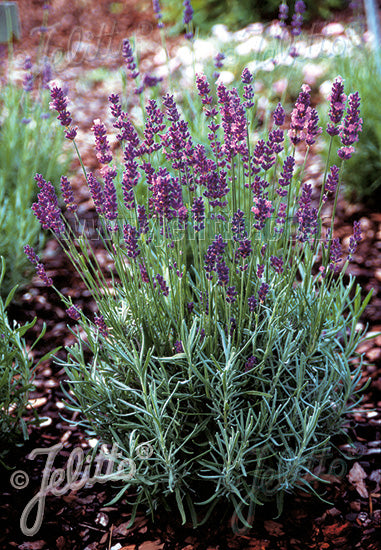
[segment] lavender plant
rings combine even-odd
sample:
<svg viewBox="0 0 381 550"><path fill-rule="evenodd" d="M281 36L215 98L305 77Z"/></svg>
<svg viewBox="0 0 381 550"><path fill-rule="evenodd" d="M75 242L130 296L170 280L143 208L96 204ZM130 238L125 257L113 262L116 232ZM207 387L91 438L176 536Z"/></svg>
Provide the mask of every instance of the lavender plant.
<svg viewBox="0 0 381 550"><path fill-rule="evenodd" d="M45 59L38 65L33 65L29 57L24 62L24 75L22 86L11 80L12 70L5 74L0 86L0 254L7 258L7 266L2 288L3 298L17 284L23 284L29 280L30 272L23 250L24 243L29 242L39 249L43 240L39 226L30 210L31 205L36 197L36 189L29 177L38 169L43 169L47 177L57 184L60 176L68 167L67 154L62 151L63 139L62 133L57 131L54 120L49 111L49 98L48 83L51 78L51 67Z"/></svg>
<svg viewBox="0 0 381 550"><path fill-rule="evenodd" d="M98 234L114 265L109 273L103 272L86 234L77 234L59 208L53 186L38 173L35 178L41 191L32 209L43 227L51 229L98 304L98 312L91 320L67 297L60 294L69 314L82 328L64 363L68 378L67 398L69 407L83 412L84 424L104 441L117 443L124 458L134 458L137 446L148 441L154 452L147 461L137 461L135 477L123 484L115 500L131 488L136 497L133 503L133 517L140 502L153 511L160 506L177 508L184 522L190 516L195 526L207 519L217 502L226 501L245 524L245 509L275 498L281 511L284 494L298 487L314 492L308 476L313 475L314 457L330 447L332 436L340 430L346 414L358 405L361 366L350 366L362 334L357 331L357 323L372 294L362 301L361 290L352 277L346 285L342 277L362 235L357 223L347 251L332 231L342 168L361 129L358 95L351 94L341 110L331 95L330 117L343 142L336 165L328 166L322 178L322 194L315 198L311 184L304 181L304 167L311 147L322 133L307 84L303 86L291 115L288 132L285 126L286 112L280 103L274 111L270 126L259 136L249 123L255 104L252 74L245 68L240 92L219 84L214 98L205 75L197 75L196 84L204 119L193 134L171 95L147 103L144 131L140 136L115 93L109 99L123 162L119 170L102 121L95 121L93 129L100 174L83 171L99 220ZM52 88L53 105L68 137L76 146L71 117L62 89ZM61 178L62 194L69 214L78 222L75 199L69 180ZM31 248L25 250L45 284L55 286ZM333 216L324 230L325 208L333 205ZM203 146L198 139L206 131L208 144Z"/></svg>

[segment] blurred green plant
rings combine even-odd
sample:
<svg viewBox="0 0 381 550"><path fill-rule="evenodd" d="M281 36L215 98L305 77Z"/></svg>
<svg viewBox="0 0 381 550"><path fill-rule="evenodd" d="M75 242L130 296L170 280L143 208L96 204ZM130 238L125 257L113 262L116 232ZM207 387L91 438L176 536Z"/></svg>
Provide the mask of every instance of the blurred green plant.
<svg viewBox="0 0 381 550"><path fill-rule="evenodd" d="M10 325L7 314L7 310L16 290L15 286L4 300L0 297L0 462L3 461L14 445L28 439L28 425L40 423L35 409L27 410L30 392L33 388L33 381L37 365L33 366L33 361L28 354L24 337L25 333L35 325L37 317L31 322L20 326L16 324ZM5 260L1 256L0 289L6 271ZM44 335L45 327L31 348L32 350ZM52 355L49 353L40 360L45 360Z"/></svg>
<svg viewBox="0 0 381 550"><path fill-rule="evenodd" d="M14 82L6 75L0 85L0 252L8 261L1 292L4 297L16 284L23 285L29 280L30 270L22 247L27 243L40 248L44 238L39 229L39 225L30 207L37 194L33 175L38 167L44 166L47 172L47 177L58 186L59 178L68 168L68 154L63 151L64 134L57 128L54 117L49 111L49 91L41 84L36 88L38 73L32 72L32 66L25 71L23 87Z"/></svg>

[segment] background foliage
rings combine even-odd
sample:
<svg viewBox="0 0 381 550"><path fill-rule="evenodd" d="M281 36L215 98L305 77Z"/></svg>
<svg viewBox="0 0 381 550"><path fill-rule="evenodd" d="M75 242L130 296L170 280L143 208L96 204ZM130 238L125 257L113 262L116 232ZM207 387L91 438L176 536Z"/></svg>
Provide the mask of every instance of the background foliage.
<svg viewBox="0 0 381 550"><path fill-rule="evenodd" d="M197 27L203 32L207 32L212 25L220 23L226 24L232 30L245 26L252 22L261 21L265 22L278 18L280 0L271 0L264 2L257 0L225 0L221 1L217 0L193 0L192 4L195 11L194 20ZM346 0L323 0L319 2L315 2L312 0L305 0L306 8L305 17L307 21L312 21L318 17L326 19L331 18L335 10L340 10L347 6ZM182 2L175 3L168 0L163 0L162 2L164 9L164 20L175 24L174 31L181 32ZM291 17L293 12L294 2L288 2Z"/></svg>
<svg viewBox="0 0 381 550"><path fill-rule="evenodd" d="M344 174L345 192L348 199L353 202L364 201L378 208L381 197L381 115L379 91L381 87L381 75L377 67L374 54L370 48L364 45L355 47L352 52L344 56L336 57L332 61L335 74L340 74L345 81L346 87L358 90L362 100L361 107L361 114L363 121L363 129L356 147L357 153L348 163Z"/></svg>
<svg viewBox="0 0 381 550"><path fill-rule="evenodd" d="M1 83L0 94L0 254L7 258L7 265L1 292L4 297L15 284L23 284L29 280L30 276L29 264L23 251L24 244L29 244L39 249L44 241L38 223L30 207L38 191L33 176L37 169L45 168L47 178L58 184L60 176L68 169L68 156L62 149L64 137L62 131L55 125L54 117L49 111L49 91L45 89L38 90L33 96L19 85L9 80Z"/></svg>

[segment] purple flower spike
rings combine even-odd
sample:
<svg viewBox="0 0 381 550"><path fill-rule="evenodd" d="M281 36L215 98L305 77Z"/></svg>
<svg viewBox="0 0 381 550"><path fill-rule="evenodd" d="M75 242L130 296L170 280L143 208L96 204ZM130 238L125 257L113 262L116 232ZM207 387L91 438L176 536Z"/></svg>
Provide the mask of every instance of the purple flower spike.
<svg viewBox="0 0 381 550"><path fill-rule="evenodd" d="M233 240L237 242L247 237L247 232L245 228L245 221L244 212L240 210L236 210L238 211L233 214L231 228L233 235Z"/></svg>
<svg viewBox="0 0 381 550"><path fill-rule="evenodd" d="M212 103L213 99L211 95L210 96L211 90L209 84L205 75L203 74L197 74L196 77L196 84L198 91L198 93L201 98L202 104L204 105L208 105Z"/></svg>
<svg viewBox="0 0 381 550"><path fill-rule="evenodd" d="M36 270L37 274L40 278L46 287L47 286L52 286L53 284L53 280L49 277L48 276L42 263L38 263L36 267Z"/></svg>
<svg viewBox="0 0 381 550"><path fill-rule="evenodd" d="M75 202L75 200L72 187L67 177L63 176L62 176L60 181L61 183L61 188L62 196L64 200L66 206L68 211L74 212L77 210L78 206Z"/></svg>
<svg viewBox="0 0 381 550"><path fill-rule="evenodd" d="M252 314L254 312L258 304L258 299L254 296L250 296L248 299L248 304L249 310Z"/></svg>
<svg viewBox="0 0 381 550"><path fill-rule="evenodd" d="M214 64L216 68L222 68L223 66L223 62L225 58L225 55L222 53L218 52L214 58Z"/></svg>
<svg viewBox="0 0 381 550"><path fill-rule="evenodd" d="M186 27L190 25L192 21L193 17L193 9L190 0L184 0L183 4L184 8L183 15L183 23ZM185 34L187 39L192 39L193 37L193 33L189 31Z"/></svg>
<svg viewBox="0 0 381 550"><path fill-rule="evenodd" d="M358 243L362 241L361 230L361 222L359 221L355 221L353 225L354 232L349 241L348 260L352 260L352 256L355 252L357 248Z"/></svg>
<svg viewBox="0 0 381 550"><path fill-rule="evenodd" d="M266 283L262 283L258 291L258 298L261 304L262 303L265 301L269 290L269 285Z"/></svg>
<svg viewBox="0 0 381 550"><path fill-rule="evenodd" d="M235 302L237 298L238 293L235 286L231 286L233 287L227 287L226 296L226 302L230 304Z"/></svg>
<svg viewBox="0 0 381 550"><path fill-rule="evenodd" d="M305 127L304 131L306 144L310 146L314 144L317 138L322 132L322 128L318 126L319 119L317 111L313 108L309 108L309 116L307 121Z"/></svg>
<svg viewBox="0 0 381 550"><path fill-rule="evenodd" d="M145 234L148 232L149 228L147 216L145 206L143 205L138 205L137 210L137 217L139 226L139 230L140 234Z"/></svg>
<svg viewBox="0 0 381 550"><path fill-rule="evenodd" d="M95 313L94 322L97 327L99 332L102 336L107 337L108 335L108 329L106 323L105 323L103 315L99 315L98 317Z"/></svg>
<svg viewBox="0 0 381 550"><path fill-rule="evenodd" d="M245 364L245 372L247 372L251 370L257 365L258 361L256 357L251 355Z"/></svg>
<svg viewBox="0 0 381 550"><path fill-rule="evenodd" d="M138 77L139 73L134 58L132 47L129 40L124 38L123 42L122 51L122 55L126 62L129 73L130 78L135 79Z"/></svg>
<svg viewBox="0 0 381 550"><path fill-rule="evenodd" d="M61 218L61 213L54 187L51 182L46 182L38 173L35 178L41 190L38 194L38 202L32 205L32 210L42 226L43 229L51 229L54 233L61 234L64 230L64 225Z"/></svg>
<svg viewBox="0 0 381 550"><path fill-rule="evenodd" d="M117 174L115 166L112 168L107 166L102 169L101 172L104 178L104 214L107 219L111 221L116 219L118 215L117 206L117 195L115 186L113 181Z"/></svg>
<svg viewBox="0 0 381 550"><path fill-rule="evenodd" d="M56 110L58 113L57 119L59 120L62 126L67 127L72 123L72 119L70 114L67 108L67 103L68 101L62 89L56 86L51 89L51 98L52 100L49 105L51 110Z"/></svg>
<svg viewBox="0 0 381 550"><path fill-rule="evenodd" d="M149 283L150 281L147 270L145 265L139 263L139 268L142 280L145 283Z"/></svg>
<svg viewBox="0 0 381 550"><path fill-rule="evenodd" d="M118 94L111 94L108 99L111 105L110 107L111 113L115 118L119 118L122 114L122 110L120 102L120 99Z"/></svg>
<svg viewBox="0 0 381 550"><path fill-rule="evenodd" d="M66 311L67 315L72 319L76 321L78 321L81 317L80 311L74 306L70 306Z"/></svg>
<svg viewBox="0 0 381 550"><path fill-rule="evenodd" d="M302 194L299 200L299 208L296 214L297 219L299 223L298 232L299 230L298 238L300 242L304 242L308 240L309 235L315 234L317 229L317 209L311 207L312 197L312 189L311 185L306 183L302 189Z"/></svg>
<svg viewBox="0 0 381 550"><path fill-rule="evenodd" d="M217 263L216 268L217 273L218 277L218 284L221 286L226 286L229 282L229 269L224 260L222 260Z"/></svg>
<svg viewBox="0 0 381 550"><path fill-rule="evenodd" d="M274 207L270 201L262 197L254 197L253 201L255 205L251 209L255 216L255 223L253 224L256 229L260 230L264 228L267 219L271 217L271 216L274 211Z"/></svg>
<svg viewBox="0 0 381 550"><path fill-rule="evenodd" d="M29 260L33 265L37 266L38 263L40 263L40 259L31 246L27 245L25 246L24 247L24 251Z"/></svg>
<svg viewBox="0 0 381 550"><path fill-rule="evenodd" d="M336 165L332 165L334 166L331 166L329 175L328 175L326 180L323 198L323 202L326 202L328 199L328 193L335 193L338 184L339 178L339 169Z"/></svg>
<svg viewBox="0 0 381 550"><path fill-rule="evenodd" d="M252 85L253 77L252 73L245 67L240 78L244 85L245 83L243 95L245 101L243 104L247 110L248 109L254 106L254 100L253 102L254 94L254 90Z"/></svg>
<svg viewBox="0 0 381 550"><path fill-rule="evenodd" d="M88 185L96 210L100 214L104 214L104 193L103 189L101 185L92 173L88 173L87 176Z"/></svg>
<svg viewBox="0 0 381 550"><path fill-rule="evenodd" d="M267 145L272 151L274 154L278 154L283 151L284 131L280 129L273 129L269 134Z"/></svg>
<svg viewBox="0 0 381 550"><path fill-rule="evenodd" d="M345 108L346 96L344 93L344 86L342 78L338 76L333 83L331 93L328 99L330 100L330 105L329 116L331 123L328 123L327 128L327 133L332 136L338 135L340 130L337 125L341 122Z"/></svg>
<svg viewBox="0 0 381 550"><path fill-rule="evenodd" d="M281 187L281 189L277 189L277 193L281 196L286 196L288 191L284 188L289 186L291 182L294 168L295 164L295 160L293 156L288 156L285 160L283 166L283 170L279 179L279 184Z"/></svg>
<svg viewBox="0 0 381 550"><path fill-rule="evenodd" d="M271 256L270 259L270 264L273 269L279 274L283 273L284 269L283 264L283 259L275 256Z"/></svg>
<svg viewBox="0 0 381 550"><path fill-rule="evenodd" d="M216 262L221 260L221 257L227 245L227 243L223 241L222 236L218 234L215 238L211 245L209 246L205 255L205 263L204 268L207 274L206 276L210 281L212 278L212 274L216 268Z"/></svg>
<svg viewBox="0 0 381 550"><path fill-rule="evenodd" d="M205 216L205 208L204 201L202 197L197 197L199 198L194 198L193 204L191 209L193 214L195 224L194 227L195 231L198 232L202 230L205 226L204 222Z"/></svg>
<svg viewBox="0 0 381 550"><path fill-rule="evenodd" d="M169 288L166 283L163 277L159 274L157 276L156 274L156 279L159 284L160 288L161 291L164 296L168 296L169 294Z"/></svg>
<svg viewBox="0 0 381 550"><path fill-rule="evenodd" d="M24 61L23 68L26 72L27 71L31 69L32 69L33 63L32 65L31 57L30 56L26 56Z"/></svg>
<svg viewBox="0 0 381 550"><path fill-rule="evenodd" d="M343 160L347 160L351 158L353 153L355 152L355 148L352 146L348 146L350 147L341 147L337 152L338 156Z"/></svg>
<svg viewBox="0 0 381 550"><path fill-rule="evenodd" d="M178 208L180 206L181 196L181 188L177 178L172 178L170 174L164 169L159 169L157 176L153 177L151 186L152 196L152 202L154 207L155 213L159 218L161 222L165 219L170 220L177 216Z"/></svg>
<svg viewBox="0 0 381 550"><path fill-rule="evenodd" d="M126 246L127 250L127 256L131 258L136 259L139 254L140 254L140 250L137 245L138 235L137 229L126 222L123 226L123 233Z"/></svg>
<svg viewBox="0 0 381 550"><path fill-rule="evenodd" d="M27 92L27 93L32 91L33 87L34 78L32 73L29 73L25 74L22 85L25 92Z"/></svg>
<svg viewBox="0 0 381 550"><path fill-rule="evenodd" d="M77 127L75 127L65 130L65 136L68 140L72 141L76 138L77 134Z"/></svg>
<svg viewBox="0 0 381 550"><path fill-rule="evenodd" d="M144 87L151 88L152 88L156 86L163 80L162 77L156 77L152 75L148 74L145 74L143 78L143 83Z"/></svg>
<svg viewBox="0 0 381 550"><path fill-rule="evenodd" d="M302 132L309 117L310 98L310 94L311 88L306 84L302 84L302 90L299 95L294 108L291 114L290 130L288 132L291 141L295 146L304 138L303 134L298 134L298 132Z"/></svg>
<svg viewBox="0 0 381 550"><path fill-rule="evenodd" d="M342 251L342 247L339 238L334 238L331 244L330 251L330 262L329 269L332 271L336 272L340 269L338 264L342 261L341 257Z"/></svg>
<svg viewBox="0 0 381 550"><path fill-rule="evenodd" d="M284 109L281 104L279 102L276 108L273 113L273 117L275 125L280 126L284 125L285 120L285 116L286 114Z"/></svg>
<svg viewBox="0 0 381 550"><path fill-rule="evenodd" d="M107 164L112 161L111 149L107 138L107 134L105 126L99 119L95 119L93 123L91 130L93 131L95 139L95 147L97 152L96 154L98 161L102 164Z"/></svg>
<svg viewBox="0 0 381 550"><path fill-rule="evenodd" d="M243 240L239 242L239 245L235 256L237 261L240 258L245 259L251 254L252 250L251 244L251 240L247 238L244 238ZM243 268L244 271L247 267L247 263Z"/></svg>
<svg viewBox="0 0 381 550"><path fill-rule="evenodd" d="M180 117L173 95L171 95L168 93L163 97L162 102L163 104L166 108L166 115L167 117L170 122L175 122L179 121Z"/></svg>
<svg viewBox="0 0 381 550"><path fill-rule="evenodd" d="M177 340L174 344L174 349L176 353L183 353L183 346L181 341Z"/></svg>
<svg viewBox="0 0 381 550"><path fill-rule="evenodd" d="M287 20L288 14L289 9L287 4L283 3L279 5L279 13L278 17L280 22L281 27L286 27L286 23L285 21Z"/></svg>
<svg viewBox="0 0 381 550"><path fill-rule="evenodd" d="M249 69L245 68L244 68L241 76L241 80L243 84L251 84L253 80L253 76Z"/></svg>
<svg viewBox="0 0 381 550"><path fill-rule="evenodd" d="M153 10L155 14L155 16L158 21L158 27L159 29L164 27L164 25L162 21L161 22L162 17L162 13L159 0L152 0Z"/></svg>
<svg viewBox="0 0 381 550"><path fill-rule="evenodd" d="M49 83L52 79L53 76L52 71L52 67L47 58L46 58L43 65L42 72L42 85L44 89L49 89Z"/></svg>
<svg viewBox="0 0 381 550"><path fill-rule="evenodd" d="M340 126L340 137L343 147L338 152L340 158L345 159L350 157L354 150L352 146L359 139L358 135L362 128L362 120L360 117L360 98L358 92L349 95L347 112L343 122Z"/></svg>
<svg viewBox="0 0 381 550"><path fill-rule="evenodd" d="M307 8L302 0L297 0L295 4L294 15L292 16L291 27L292 27L291 32L293 36L297 36L301 34L301 27L303 23L303 14Z"/></svg>

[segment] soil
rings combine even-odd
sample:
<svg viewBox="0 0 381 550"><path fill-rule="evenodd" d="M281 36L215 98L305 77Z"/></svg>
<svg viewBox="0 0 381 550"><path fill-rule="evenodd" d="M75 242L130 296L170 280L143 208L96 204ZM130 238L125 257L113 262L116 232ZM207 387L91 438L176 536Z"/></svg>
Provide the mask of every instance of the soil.
<svg viewBox="0 0 381 550"><path fill-rule="evenodd" d="M52 361L43 362L37 372L35 390L32 394L32 406L46 419L40 427L31 430L29 441L7 458L7 467L27 472L30 482L24 490L16 490L10 483L11 470L1 468L2 490L0 496L0 549L19 548L25 550L107 550L197 549L202 550L249 549L261 550L274 549L375 550L380 548L381 520L380 487L381 336L375 335L381 328L381 214L362 205L350 205L342 197L339 202L335 234L345 240L349 238L354 220L362 219L363 237L350 268L365 292L374 288L373 298L362 318L363 327L367 325L371 339L363 343L358 351L365 354L362 383L370 377L371 382L364 395L362 410L348 416L346 426L348 437L337 437L335 450L322 467L321 474L330 484L316 484L316 490L324 496L325 502L300 491L286 497L283 515L278 517L272 503L257 508L251 531L233 523L231 514L222 506L215 511L206 526L195 530L191 525L183 525L174 517L161 511L152 519L140 510L132 527L127 526L132 512L126 500L109 505L117 490L110 484L96 485L63 495L47 497L43 522L37 534L29 538L21 532L19 523L22 510L40 488L46 456L40 455L32 461L27 458L32 449L49 447L63 443L54 465L64 466L72 450L78 446L89 450L89 436L79 427L77 414L63 409L64 396L61 385L65 379L65 372ZM76 80L83 71L99 66L99 60L111 70L120 67L120 59L110 54L109 44L104 39L109 33L115 53L122 39L133 32L143 38L146 45L143 57L149 58L158 47L159 39L149 1L136 3L131 0L113 3L103 0L93 3L83 0L69 2L54 0L51 4L48 26L52 33L46 53L64 52L65 62L57 65L61 70L60 78L70 83L73 103L83 105L82 128L88 129L106 99L104 88L100 94L96 83L85 93L75 85ZM35 279L10 308L10 317L23 323L38 316L38 322L27 337L30 344L46 323L46 334L33 354L36 360L58 345L67 346L74 342L65 311L55 292ZM63 293L71 295L77 305L90 315L96 310L91 296L54 240L46 242L44 258L55 284ZM42 1L18 0L22 20L23 40L15 45L16 55L35 52L39 37L38 28L41 24ZM86 193L81 193L80 211L90 219L94 219L94 211ZM82 52L92 51L94 56L73 54L75 28L81 36ZM307 173L311 179L318 177L320 168L318 162L309 162ZM365 489L356 484L352 476L365 471ZM94 160L93 152L85 150L86 161L90 168ZM99 259L106 266L107 259L99 249ZM100 48L95 55L89 45L98 47L101 33ZM80 179L73 179L79 193ZM340 458L341 472L335 469ZM74 161L72 169L78 171L78 165ZM57 357L66 357L62 349Z"/></svg>

